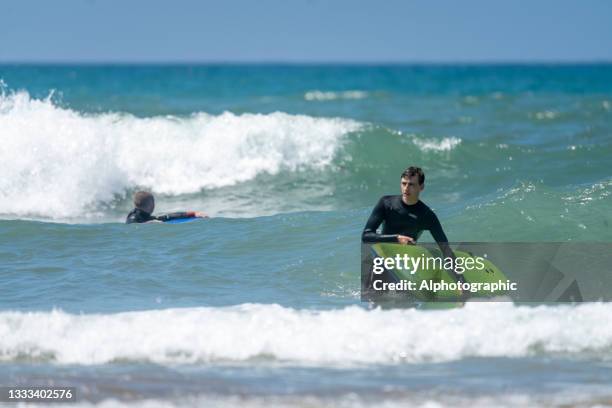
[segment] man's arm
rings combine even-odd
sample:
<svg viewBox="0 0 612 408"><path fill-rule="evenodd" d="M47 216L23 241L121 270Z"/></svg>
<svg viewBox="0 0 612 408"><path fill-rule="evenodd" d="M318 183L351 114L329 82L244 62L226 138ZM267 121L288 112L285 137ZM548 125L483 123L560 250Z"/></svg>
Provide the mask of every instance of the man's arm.
<svg viewBox="0 0 612 408"><path fill-rule="evenodd" d="M204 218L208 217L204 214L199 212L188 211L190 212L177 212L163 215L156 217L155 218L160 221L164 222L176 219L191 218L197 217L198 218Z"/></svg>
<svg viewBox="0 0 612 408"><path fill-rule="evenodd" d="M437 216L432 212L432 217L430 229L431 234L437 243L442 253L444 258L449 258L453 259L453 264L455 264L455 256L453 252L448 243L448 240L444 232ZM453 271L456 279L460 282L466 282L462 274L458 274Z"/></svg>
<svg viewBox="0 0 612 408"><path fill-rule="evenodd" d="M397 235L393 234L384 235L377 233L377 230L384 220L385 214L384 198L381 198L373 210L366 224L362 234L362 242L365 243L388 242L398 242Z"/></svg>
<svg viewBox="0 0 612 408"><path fill-rule="evenodd" d="M448 244L448 240L443 230L438 218L435 213L431 212L431 223L429 231L434 239L437 243L445 258L446 257L450 257L454 259L454 255Z"/></svg>

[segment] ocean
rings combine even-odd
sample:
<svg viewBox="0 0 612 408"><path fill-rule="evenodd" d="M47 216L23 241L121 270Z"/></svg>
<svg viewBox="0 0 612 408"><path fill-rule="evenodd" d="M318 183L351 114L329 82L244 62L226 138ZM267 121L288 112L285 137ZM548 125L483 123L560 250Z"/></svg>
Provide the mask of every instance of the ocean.
<svg viewBox="0 0 612 408"><path fill-rule="evenodd" d="M366 407L612 406L612 304L600 303L519 306L511 303L471 303L456 309L383 308L360 301L360 234L373 207L382 195L399 194L399 176L408 165L420 165L427 175L421 199L435 210L450 241L515 242L612 242L612 65L219 65L0 65L0 386L76 386L77 406ZM134 191L150 190L156 195L156 214L190 209L207 213L211 219L183 224L124 225Z"/></svg>

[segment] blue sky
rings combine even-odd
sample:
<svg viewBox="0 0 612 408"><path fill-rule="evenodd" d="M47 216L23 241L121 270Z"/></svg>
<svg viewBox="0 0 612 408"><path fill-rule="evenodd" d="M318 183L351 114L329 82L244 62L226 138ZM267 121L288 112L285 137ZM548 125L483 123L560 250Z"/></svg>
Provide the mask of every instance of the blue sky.
<svg viewBox="0 0 612 408"><path fill-rule="evenodd" d="M189 0L166 1L150 0L4 0L1 8L3 16L0 25L0 62L407 62L467 62L612 61L612 0L504 0L422 0L376 0L223 0L218 2Z"/></svg>

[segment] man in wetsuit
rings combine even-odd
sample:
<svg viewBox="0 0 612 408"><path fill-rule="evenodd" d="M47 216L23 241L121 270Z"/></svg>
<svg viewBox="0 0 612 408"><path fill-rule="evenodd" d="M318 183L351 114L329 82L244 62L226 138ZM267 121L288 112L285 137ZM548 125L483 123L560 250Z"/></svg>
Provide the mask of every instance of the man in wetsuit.
<svg viewBox="0 0 612 408"><path fill-rule="evenodd" d="M152 216L155 206L155 202L154 197L150 192L140 191L134 194L134 204L135 208L129 213L126 219L126 224L136 223L159 222L164 222L176 219L197 217L198 218L206 218L207 216L200 212L179 212L158 216Z"/></svg>
<svg viewBox="0 0 612 408"><path fill-rule="evenodd" d="M449 257L456 259L448 244L448 240L436 215L426 204L419 200L419 196L424 188L425 175L420 167L409 167L401 174L401 195L382 196L369 217L362 234L362 243L369 243L385 242L415 245L423 230L428 230L438 244L445 258ZM463 282L463 275L455 274L456 279ZM382 232L378 234L377 229L383 223Z"/></svg>

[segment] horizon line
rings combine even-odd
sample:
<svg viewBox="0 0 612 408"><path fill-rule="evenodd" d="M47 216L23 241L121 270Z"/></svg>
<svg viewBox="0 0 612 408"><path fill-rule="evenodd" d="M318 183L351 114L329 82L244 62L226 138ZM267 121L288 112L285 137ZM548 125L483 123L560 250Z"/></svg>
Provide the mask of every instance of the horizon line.
<svg viewBox="0 0 612 408"><path fill-rule="evenodd" d="M380 60L376 61L364 60L348 60L344 61L322 60L140 60L18 60L0 60L0 66L5 65L109 65L124 66L197 65L283 65L290 66L294 65L329 66L394 66L427 65L439 66L462 65L468 66L473 65L603 65L612 64L612 59L600 59L587 60L555 59L529 60L494 60L406 60Z"/></svg>

